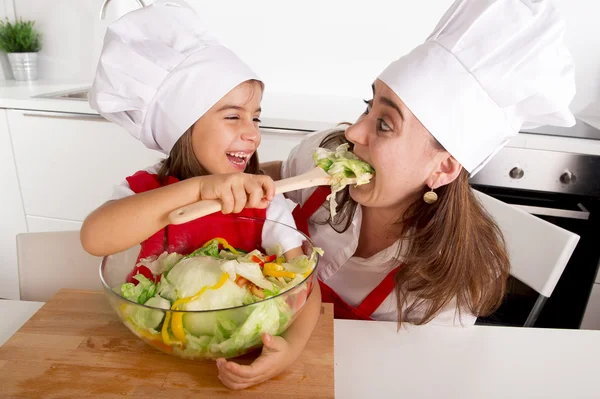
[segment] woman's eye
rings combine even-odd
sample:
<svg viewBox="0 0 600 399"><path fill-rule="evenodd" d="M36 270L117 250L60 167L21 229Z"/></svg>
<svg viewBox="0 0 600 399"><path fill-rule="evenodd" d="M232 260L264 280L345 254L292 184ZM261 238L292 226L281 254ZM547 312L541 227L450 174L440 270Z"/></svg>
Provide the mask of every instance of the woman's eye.
<svg viewBox="0 0 600 399"><path fill-rule="evenodd" d="M370 110L372 106L372 100L363 100L364 102L367 106L365 111L364 114L367 115L370 113Z"/></svg>
<svg viewBox="0 0 600 399"><path fill-rule="evenodd" d="M383 119L379 118L377 121L377 127L378 131L384 132L388 132L392 130L392 129Z"/></svg>
<svg viewBox="0 0 600 399"><path fill-rule="evenodd" d="M227 120L238 120L239 118L239 116L228 116L224 118Z"/></svg>
<svg viewBox="0 0 600 399"><path fill-rule="evenodd" d="M263 122L259 119L261 118L256 117L252 120L254 120L254 122L259 123Z"/></svg>

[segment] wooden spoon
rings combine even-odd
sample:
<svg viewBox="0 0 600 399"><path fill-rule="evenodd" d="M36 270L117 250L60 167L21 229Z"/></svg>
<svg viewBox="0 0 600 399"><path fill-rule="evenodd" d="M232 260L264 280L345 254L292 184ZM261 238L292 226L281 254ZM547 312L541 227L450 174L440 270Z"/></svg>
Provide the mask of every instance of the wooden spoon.
<svg viewBox="0 0 600 399"><path fill-rule="evenodd" d="M320 167L315 168L303 174L289 178L280 180L275 182L275 194L280 194L288 192L317 186L328 185L332 177ZM221 210L222 204L220 200L202 200L180 208L175 210L169 214L169 219L172 224L181 224L217 212Z"/></svg>

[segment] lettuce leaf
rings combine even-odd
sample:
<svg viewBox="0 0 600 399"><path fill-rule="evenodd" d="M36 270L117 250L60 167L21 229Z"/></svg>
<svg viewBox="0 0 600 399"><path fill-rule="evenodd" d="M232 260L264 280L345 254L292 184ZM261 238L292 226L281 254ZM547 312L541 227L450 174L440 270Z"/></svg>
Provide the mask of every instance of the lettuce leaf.
<svg viewBox="0 0 600 399"><path fill-rule="evenodd" d="M131 301L143 304L150 298L154 296L156 292L156 285L150 280L141 274L138 274L132 277L137 280L139 284L135 285L132 283L126 283L121 286L121 295L125 298Z"/></svg>
<svg viewBox="0 0 600 399"><path fill-rule="evenodd" d="M337 147L334 151L323 148L317 148L313 154L313 159L316 166L320 167L328 173L332 178L330 183L332 192L327 198L330 202L330 211L332 219L335 217L337 204L336 201L336 193L342 190L349 184L361 185L369 182L376 172L371 165L361 160L349 150L349 144L345 143Z"/></svg>

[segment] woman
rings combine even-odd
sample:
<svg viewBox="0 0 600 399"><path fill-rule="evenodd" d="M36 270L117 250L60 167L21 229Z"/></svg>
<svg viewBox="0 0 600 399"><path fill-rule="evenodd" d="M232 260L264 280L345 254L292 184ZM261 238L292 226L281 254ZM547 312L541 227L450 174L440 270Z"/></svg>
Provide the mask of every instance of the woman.
<svg viewBox="0 0 600 399"><path fill-rule="evenodd" d="M265 170L275 179L291 177L313 169L312 153L317 146L334 147L348 141L357 156L373 165L377 175L368 185L353 187L338 195L338 215L331 221L328 208L322 205L328 192L321 188L290 193L289 197L302 206L295 211L297 226L307 217L310 236L326 252L318 267L323 302L334 302L336 317L457 325L472 325L477 317L490 314L502 301L510 266L502 235L492 219L476 200L468 182L521 128L545 125L573 126L575 120L568 107L575 93L572 59L563 43L564 26L555 9L547 0L458 0L450 8L427 40L407 55L390 64L373 83L373 98L367 102L366 110L351 127L311 134L290 155L287 161L265 165ZM221 379L241 388L256 378L257 369L230 364L221 367Z"/></svg>

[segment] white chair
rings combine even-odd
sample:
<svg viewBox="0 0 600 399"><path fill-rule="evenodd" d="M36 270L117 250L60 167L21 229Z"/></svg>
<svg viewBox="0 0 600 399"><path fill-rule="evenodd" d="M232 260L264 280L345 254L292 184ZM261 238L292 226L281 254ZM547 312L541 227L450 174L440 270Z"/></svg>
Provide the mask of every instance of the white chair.
<svg viewBox="0 0 600 399"><path fill-rule="evenodd" d="M59 290L63 288L94 290L103 290L99 275L99 268L102 258L90 255L82 248L79 237L79 231L63 231L60 232L22 233L16 236L17 245L20 299L27 301L47 301Z"/></svg>
<svg viewBox="0 0 600 399"><path fill-rule="evenodd" d="M495 220L503 234L507 245L511 266L511 275L537 292L539 295L523 326L529 327L534 325L546 301L551 295L563 272L579 240L579 236L571 232L530 214L516 207L475 190L476 196L488 212Z"/></svg>

